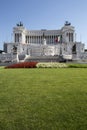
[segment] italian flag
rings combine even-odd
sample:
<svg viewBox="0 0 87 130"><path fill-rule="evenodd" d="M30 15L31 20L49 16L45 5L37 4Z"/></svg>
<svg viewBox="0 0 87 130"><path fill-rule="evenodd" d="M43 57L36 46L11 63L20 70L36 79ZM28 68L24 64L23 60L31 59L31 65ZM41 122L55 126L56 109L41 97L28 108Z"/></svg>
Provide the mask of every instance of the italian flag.
<svg viewBox="0 0 87 130"><path fill-rule="evenodd" d="M58 43L60 42L60 36L59 36L55 38L55 42Z"/></svg>

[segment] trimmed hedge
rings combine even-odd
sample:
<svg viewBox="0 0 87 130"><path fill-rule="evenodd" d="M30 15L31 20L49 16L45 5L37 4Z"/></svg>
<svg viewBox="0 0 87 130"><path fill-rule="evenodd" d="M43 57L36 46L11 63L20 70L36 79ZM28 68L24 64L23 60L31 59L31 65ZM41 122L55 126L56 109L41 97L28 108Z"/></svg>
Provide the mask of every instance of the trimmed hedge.
<svg viewBox="0 0 87 130"><path fill-rule="evenodd" d="M39 62L24 62L20 63L14 64L4 67L7 69L8 68L36 68L36 64Z"/></svg>
<svg viewBox="0 0 87 130"><path fill-rule="evenodd" d="M87 68L87 64L77 64L73 63L75 64L67 64L68 66L68 68Z"/></svg>

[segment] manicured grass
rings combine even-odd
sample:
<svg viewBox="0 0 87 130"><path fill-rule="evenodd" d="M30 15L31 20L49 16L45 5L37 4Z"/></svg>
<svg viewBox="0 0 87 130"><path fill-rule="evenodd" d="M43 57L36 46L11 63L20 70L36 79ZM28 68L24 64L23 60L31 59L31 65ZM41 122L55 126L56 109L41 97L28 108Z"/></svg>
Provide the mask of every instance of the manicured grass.
<svg viewBox="0 0 87 130"><path fill-rule="evenodd" d="M50 69L2 69L4 68L0 69L0 130L86 130L87 128L87 69L81 68L72 68Z"/></svg>

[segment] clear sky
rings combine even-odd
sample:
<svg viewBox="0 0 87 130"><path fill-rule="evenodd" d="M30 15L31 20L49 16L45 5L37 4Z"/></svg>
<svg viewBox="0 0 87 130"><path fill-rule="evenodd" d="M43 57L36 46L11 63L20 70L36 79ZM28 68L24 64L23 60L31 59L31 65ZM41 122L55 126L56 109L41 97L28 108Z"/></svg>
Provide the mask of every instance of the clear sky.
<svg viewBox="0 0 87 130"><path fill-rule="evenodd" d="M6 42L10 42L12 39L12 32L13 28L18 22L22 21L24 25L27 29L33 30L40 29L59 29L63 26L65 21L69 21L75 28L77 35L77 41L81 41L86 44L85 45L86 49L87 47L87 0L0 0L0 49L4 48L3 47L3 43Z"/></svg>

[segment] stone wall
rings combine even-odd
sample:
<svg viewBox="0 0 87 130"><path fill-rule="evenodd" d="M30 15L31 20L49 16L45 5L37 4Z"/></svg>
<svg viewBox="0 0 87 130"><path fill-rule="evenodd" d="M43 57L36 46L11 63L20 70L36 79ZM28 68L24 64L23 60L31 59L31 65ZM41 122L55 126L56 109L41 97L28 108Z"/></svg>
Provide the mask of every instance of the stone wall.
<svg viewBox="0 0 87 130"><path fill-rule="evenodd" d="M14 62L18 62L19 60L18 59L18 55L14 55L10 53L11 54L7 53L4 53L6 54L0 54L0 63L5 63Z"/></svg>

